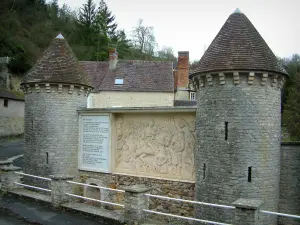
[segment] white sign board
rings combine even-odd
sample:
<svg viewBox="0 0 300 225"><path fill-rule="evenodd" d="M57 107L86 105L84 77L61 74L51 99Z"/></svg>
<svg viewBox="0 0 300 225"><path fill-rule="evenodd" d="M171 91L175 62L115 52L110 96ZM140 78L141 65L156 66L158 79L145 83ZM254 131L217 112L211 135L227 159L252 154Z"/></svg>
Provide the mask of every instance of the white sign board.
<svg viewBox="0 0 300 225"><path fill-rule="evenodd" d="M79 169L83 170L101 172L110 172L110 120L109 115L80 115L80 129L79 133L80 137L79 163Z"/></svg>

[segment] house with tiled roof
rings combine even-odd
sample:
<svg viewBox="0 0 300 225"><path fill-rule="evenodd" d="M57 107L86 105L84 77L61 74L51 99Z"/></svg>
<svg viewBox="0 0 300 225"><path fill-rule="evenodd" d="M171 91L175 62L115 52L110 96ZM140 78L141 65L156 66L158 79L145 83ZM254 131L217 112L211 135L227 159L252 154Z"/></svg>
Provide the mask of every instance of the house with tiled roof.
<svg viewBox="0 0 300 225"><path fill-rule="evenodd" d="M89 61L84 61L80 62L83 68L88 75L89 81L94 88L93 92L89 95L88 104L88 108L126 107L149 107L170 106L186 104L186 100L189 100L188 83L189 85L188 70L188 52L179 52L179 62L176 69L173 71L173 63L166 61L152 61L130 60L118 60L118 56L117 49L114 48L109 51L109 62Z"/></svg>

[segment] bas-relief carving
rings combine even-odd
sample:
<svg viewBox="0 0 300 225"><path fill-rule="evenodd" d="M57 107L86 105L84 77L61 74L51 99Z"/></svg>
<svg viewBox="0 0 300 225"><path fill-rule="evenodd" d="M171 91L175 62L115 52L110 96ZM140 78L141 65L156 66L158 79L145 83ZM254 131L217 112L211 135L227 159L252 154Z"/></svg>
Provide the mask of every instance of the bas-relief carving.
<svg viewBox="0 0 300 225"><path fill-rule="evenodd" d="M116 124L117 142L115 158L115 172L164 178L171 179L190 180L194 180L194 159L195 135L194 118L191 116L174 116L168 117L164 116L158 117L153 117L149 116L140 118L134 117L127 117L122 114L116 118Z"/></svg>

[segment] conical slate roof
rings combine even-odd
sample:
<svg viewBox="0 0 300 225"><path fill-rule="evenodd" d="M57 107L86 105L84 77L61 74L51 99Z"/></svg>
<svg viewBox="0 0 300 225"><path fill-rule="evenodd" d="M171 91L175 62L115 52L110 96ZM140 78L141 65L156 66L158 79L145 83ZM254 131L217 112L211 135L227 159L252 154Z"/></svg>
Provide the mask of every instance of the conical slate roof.
<svg viewBox="0 0 300 225"><path fill-rule="evenodd" d="M37 62L30 71L26 74L25 78L21 84L34 83L43 83L47 82L52 83L62 83L83 85L87 86L91 86L88 81L88 77L84 70L83 70L81 66L67 42L60 33L52 42L41 58Z"/></svg>
<svg viewBox="0 0 300 225"><path fill-rule="evenodd" d="M286 71L278 61L275 55L250 21L238 8L233 14L231 14L223 26L202 57L199 63L193 71L192 74L198 73L218 71L247 70L276 72L287 75Z"/></svg>

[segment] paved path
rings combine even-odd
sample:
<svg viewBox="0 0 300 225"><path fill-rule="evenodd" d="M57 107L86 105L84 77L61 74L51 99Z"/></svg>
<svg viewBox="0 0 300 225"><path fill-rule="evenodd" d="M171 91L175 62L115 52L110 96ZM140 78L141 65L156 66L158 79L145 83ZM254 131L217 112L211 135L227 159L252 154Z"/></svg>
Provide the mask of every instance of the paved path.
<svg viewBox="0 0 300 225"><path fill-rule="evenodd" d="M99 222L94 218L67 211L61 211L51 208L49 205L25 199L21 199L14 196L7 195L0 197L0 225L26 225L31 224L54 225L105 225Z"/></svg>

